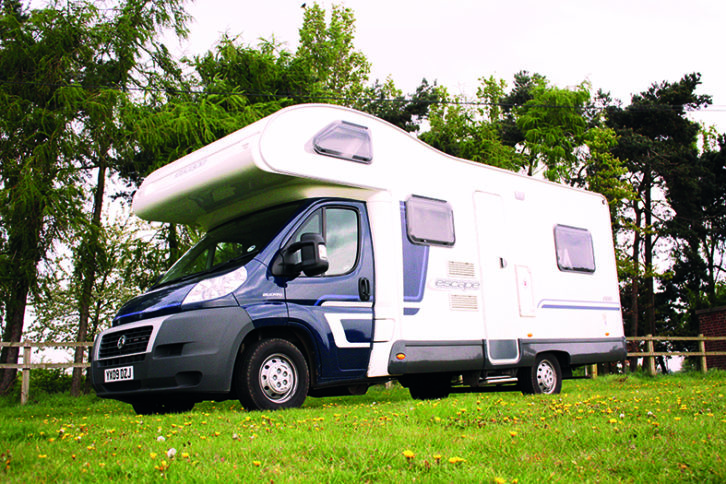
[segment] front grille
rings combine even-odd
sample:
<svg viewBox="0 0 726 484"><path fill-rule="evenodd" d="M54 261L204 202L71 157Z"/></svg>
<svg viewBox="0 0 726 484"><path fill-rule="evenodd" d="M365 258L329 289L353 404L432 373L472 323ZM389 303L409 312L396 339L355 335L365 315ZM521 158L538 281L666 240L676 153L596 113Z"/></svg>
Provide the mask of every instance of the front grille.
<svg viewBox="0 0 726 484"><path fill-rule="evenodd" d="M111 358L138 353L142 353L146 351L147 347L153 328L152 326L143 326L115 332L104 335L101 341L99 352L99 359Z"/></svg>

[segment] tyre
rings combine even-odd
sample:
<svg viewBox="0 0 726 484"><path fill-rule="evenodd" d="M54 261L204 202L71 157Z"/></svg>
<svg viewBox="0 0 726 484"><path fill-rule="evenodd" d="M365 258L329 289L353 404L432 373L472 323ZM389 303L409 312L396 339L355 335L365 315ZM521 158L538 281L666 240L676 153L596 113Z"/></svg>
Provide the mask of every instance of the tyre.
<svg viewBox="0 0 726 484"><path fill-rule="evenodd" d="M237 395L242 405L249 410L274 410L300 407L306 399L309 385L309 371L305 358L299 349L289 341L284 339L274 338L261 340L253 343L242 355L236 372L235 381Z"/></svg>
<svg viewBox="0 0 726 484"><path fill-rule="evenodd" d="M562 372L558 360L554 355L548 354L544 354L536 356L534 367L523 368L519 370L518 377L520 389L524 394L556 394L560 393L562 384Z"/></svg>
<svg viewBox="0 0 726 484"><path fill-rule="evenodd" d="M196 403L185 400L174 401L168 400L142 400L132 403L135 412L140 415L186 413L194 408L195 404Z"/></svg>
<svg viewBox="0 0 726 484"><path fill-rule="evenodd" d="M448 375L426 375L408 381L407 383L410 394L413 399L422 400L427 400L447 398L451 391L451 377Z"/></svg>

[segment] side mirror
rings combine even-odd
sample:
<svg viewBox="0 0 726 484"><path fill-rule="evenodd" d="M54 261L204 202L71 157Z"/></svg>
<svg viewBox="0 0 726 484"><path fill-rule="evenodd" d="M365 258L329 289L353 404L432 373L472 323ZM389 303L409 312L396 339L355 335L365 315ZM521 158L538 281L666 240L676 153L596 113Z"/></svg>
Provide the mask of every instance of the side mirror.
<svg viewBox="0 0 726 484"><path fill-rule="evenodd" d="M273 267L273 274L291 277L297 277L301 272L310 277L325 273L329 267L327 256L327 250L322 235L315 233L306 233L301 236L301 240L290 245L282 250L281 257Z"/></svg>

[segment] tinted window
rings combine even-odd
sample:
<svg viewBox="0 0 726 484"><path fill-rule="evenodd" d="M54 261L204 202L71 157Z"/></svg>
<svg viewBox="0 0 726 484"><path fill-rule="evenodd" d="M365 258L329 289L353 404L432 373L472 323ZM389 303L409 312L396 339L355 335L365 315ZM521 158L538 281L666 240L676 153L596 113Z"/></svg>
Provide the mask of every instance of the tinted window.
<svg viewBox="0 0 726 484"><path fill-rule="evenodd" d="M406 201L406 213L407 233L410 240L414 243L429 245L441 245L450 246L454 245L455 239L453 211L448 202L439 200L413 196Z"/></svg>
<svg viewBox="0 0 726 484"><path fill-rule="evenodd" d="M570 271L591 273L595 271L594 251L593 247L592 236L588 230L579 228L557 225L554 231L557 260L559 269L563 271Z"/></svg>

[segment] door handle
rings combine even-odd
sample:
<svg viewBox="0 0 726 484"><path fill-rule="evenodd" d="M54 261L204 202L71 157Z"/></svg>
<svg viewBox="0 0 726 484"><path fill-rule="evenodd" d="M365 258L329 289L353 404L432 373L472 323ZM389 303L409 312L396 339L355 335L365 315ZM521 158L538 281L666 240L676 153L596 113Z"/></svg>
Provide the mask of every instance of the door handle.
<svg viewBox="0 0 726 484"><path fill-rule="evenodd" d="M371 296L371 285L369 279L364 277L359 279L358 283L359 295L361 301L369 301Z"/></svg>

